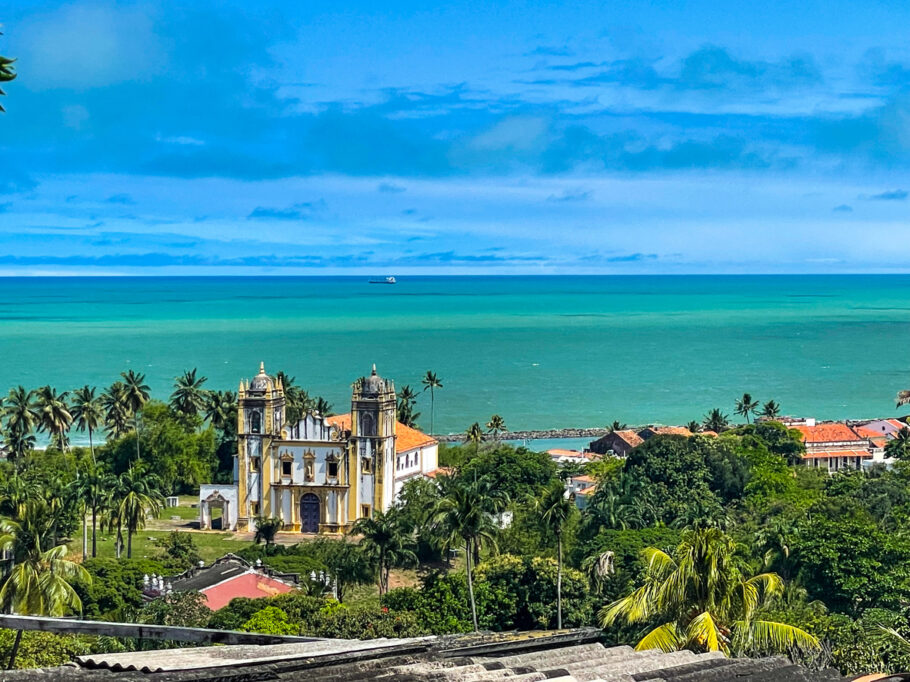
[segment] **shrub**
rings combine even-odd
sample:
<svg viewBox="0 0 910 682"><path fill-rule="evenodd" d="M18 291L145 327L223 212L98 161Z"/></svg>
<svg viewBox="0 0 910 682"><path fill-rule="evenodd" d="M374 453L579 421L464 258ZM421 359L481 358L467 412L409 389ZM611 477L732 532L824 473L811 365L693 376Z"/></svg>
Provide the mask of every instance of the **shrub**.
<svg viewBox="0 0 910 682"><path fill-rule="evenodd" d="M287 613L275 606L269 606L256 613L239 628L241 631L254 632L277 635L296 635L300 633L300 628L299 624L292 623Z"/></svg>

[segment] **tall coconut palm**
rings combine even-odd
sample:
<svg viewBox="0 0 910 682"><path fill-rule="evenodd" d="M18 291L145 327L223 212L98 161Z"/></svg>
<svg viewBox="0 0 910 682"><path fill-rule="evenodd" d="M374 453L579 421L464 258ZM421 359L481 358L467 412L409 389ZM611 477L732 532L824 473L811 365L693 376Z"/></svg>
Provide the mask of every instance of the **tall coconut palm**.
<svg viewBox="0 0 910 682"><path fill-rule="evenodd" d="M466 441L475 445L478 446L484 441L484 433L479 423L475 422L466 430L465 437Z"/></svg>
<svg viewBox="0 0 910 682"><path fill-rule="evenodd" d="M758 409L759 405L759 401L753 400L752 396L748 393L744 393L742 397L736 400L735 409L735 413L744 417L747 423L750 423L750 418Z"/></svg>
<svg viewBox="0 0 910 682"><path fill-rule="evenodd" d="M434 514L433 523L447 540L447 545L462 542L465 549L466 573L473 627L475 632L479 630L473 583L473 559L474 551L480 541L494 546L499 529L496 516L505 508L508 500L499 490L494 489L488 480L483 478L472 481L462 477L450 477L442 476L437 479L442 495Z"/></svg>
<svg viewBox="0 0 910 682"><path fill-rule="evenodd" d="M537 509L544 526L554 533L557 541L557 629L562 629L562 601L561 597L563 557L562 548L562 536L565 526L575 509L574 501L568 496L565 488L561 481L554 481L543 493L537 502Z"/></svg>
<svg viewBox="0 0 910 682"><path fill-rule="evenodd" d="M775 400L770 400L763 404L761 412L761 416L767 419L773 420L779 417L781 412L780 406Z"/></svg>
<svg viewBox="0 0 910 682"><path fill-rule="evenodd" d="M332 416L332 405L327 400L320 396L312 402L312 410L323 417Z"/></svg>
<svg viewBox="0 0 910 682"><path fill-rule="evenodd" d="M703 423L704 429L719 433L726 430L729 425L729 419L719 408L714 408L708 412L704 418Z"/></svg>
<svg viewBox="0 0 910 682"><path fill-rule="evenodd" d="M414 567L418 562L415 550L416 546L413 531L407 526L399 508L393 507L386 512L374 510L371 517L362 517L356 520L349 531L351 535L361 536L360 546L368 560L375 566L380 597L389 590L389 575L392 567Z"/></svg>
<svg viewBox="0 0 910 682"><path fill-rule="evenodd" d="M3 440L10 459L16 459L20 460L35 448L36 438L34 434L21 432L7 427L3 434Z"/></svg>
<svg viewBox="0 0 910 682"><path fill-rule="evenodd" d="M97 523L100 514L106 510L117 484L116 478L105 470L102 466L94 465L86 470L79 473L75 482L77 494L91 518L91 558L97 557Z"/></svg>
<svg viewBox="0 0 910 682"><path fill-rule="evenodd" d="M435 434L435 390L444 388L442 383L435 372L428 370L421 381L424 387L424 391L429 390L431 394L431 421L430 432Z"/></svg>
<svg viewBox="0 0 910 682"><path fill-rule="evenodd" d="M207 393L204 410L205 419L218 431L223 433L231 431L236 427L237 417L237 398L235 393L231 391L211 391Z"/></svg>
<svg viewBox="0 0 910 682"><path fill-rule="evenodd" d="M61 451L65 450L68 443L67 433L72 425L73 419L67 403L68 392L58 393L52 386L43 386L35 391L35 403L39 418L39 429L45 431L51 436L51 440Z"/></svg>
<svg viewBox="0 0 910 682"><path fill-rule="evenodd" d="M417 395L409 385L403 385L398 393L396 413L397 421L410 427L416 427L418 418L420 417L420 413L414 411Z"/></svg>
<svg viewBox="0 0 910 682"><path fill-rule="evenodd" d="M96 430L101 427L104 421L104 410L100 396L96 396L96 388L87 385L73 391L70 409L74 424L79 431L88 432L91 453L93 462L95 461L95 454L93 442L93 435Z"/></svg>
<svg viewBox="0 0 910 682"><path fill-rule="evenodd" d="M672 555L653 547L646 548L642 554L646 569L643 585L628 595L604 607L599 613L600 624L605 628L618 621L634 624L658 621L663 623L646 635L635 647L639 650L659 648L667 652L686 649L720 651L728 655L754 651L782 653L793 647L812 649L819 647L817 639L800 628L781 623L762 620L755 616L759 608L783 593L784 583L776 573L766 573L750 576L743 572L744 563L735 554L735 541L717 528L688 531Z"/></svg>
<svg viewBox="0 0 910 682"><path fill-rule="evenodd" d="M104 411L104 419L105 427L111 437L118 438L128 433L130 417L129 406L126 394L126 385L122 382L116 380L100 397L101 404Z"/></svg>
<svg viewBox="0 0 910 682"><path fill-rule="evenodd" d="M185 372L176 378L174 385L175 389L170 398L170 406L177 413L188 416L196 416L205 409L208 391L202 388L207 380L205 376L197 376L197 368Z"/></svg>
<svg viewBox="0 0 910 682"><path fill-rule="evenodd" d="M160 481L156 475L145 472L141 466L133 466L120 475L112 491L111 521L127 529L127 558L131 558L132 538L137 530L144 528L147 517L157 514L163 506Z"/></svg>
<svg viewBox="0 0 910 682"><path fill-rule="evenodd" d="M31 433L40 424L40 415L34 400L34 391L28 391L21 385L10 390L4 411L7 431L23 436Z"/></svg>
<svg viewBox="0 0 910 682"><path fill-rule="evenodd" d="M145 374L137 373L131 369L121 373L125 389L124 396L128 410L134 421L134 426L136 434L136 440L137 460L141 459L140 449L139 424L139 414L142 408L149 400L149 388L145 383Z"/></svg>
<svg viewBox="0 0 910 682"><path fill-rule="evenodd" d="M494 440L499 440L499 435L506 431L506 426L503 417L495 413L486 424L487 431L493 435Z"/></svg>

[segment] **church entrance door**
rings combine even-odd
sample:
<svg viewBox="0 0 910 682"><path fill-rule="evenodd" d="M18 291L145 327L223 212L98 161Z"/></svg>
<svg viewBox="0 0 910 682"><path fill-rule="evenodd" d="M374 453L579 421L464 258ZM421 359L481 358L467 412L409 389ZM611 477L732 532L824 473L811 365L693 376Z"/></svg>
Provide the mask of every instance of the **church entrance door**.
<svg viewBox="0 0 910 682"><path fill-rule="evenodd" d="M301 500L301 531L305 533L318 533L320 514L320 505L319 498L315 495L310 493L303 496Z"/></svg>

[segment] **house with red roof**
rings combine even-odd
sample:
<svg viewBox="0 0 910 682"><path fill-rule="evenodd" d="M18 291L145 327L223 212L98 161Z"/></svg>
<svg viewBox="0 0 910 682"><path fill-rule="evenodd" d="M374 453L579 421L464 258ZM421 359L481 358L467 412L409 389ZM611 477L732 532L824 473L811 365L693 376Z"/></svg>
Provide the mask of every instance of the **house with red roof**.
<svg viewBox="0 0 910 682"><path fill-rule="evenodd" d="M207 607L215 611L227 605L232 599L240 597L251 598L270 597L289 592L299 587L299 575L276 572L258 562L253 564L233 554L228 554L216 560L209 566L201 565L169 578L154 576L146 576L144 581L143 598L149 601L172 592L199 591L205 598Z"/></svg>

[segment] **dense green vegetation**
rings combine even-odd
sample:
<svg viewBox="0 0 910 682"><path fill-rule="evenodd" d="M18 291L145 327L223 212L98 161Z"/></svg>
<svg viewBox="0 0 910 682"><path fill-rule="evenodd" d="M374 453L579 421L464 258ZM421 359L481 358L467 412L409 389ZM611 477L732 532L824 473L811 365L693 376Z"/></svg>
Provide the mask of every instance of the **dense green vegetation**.
<svg viewBox="0 0 910 682"><path fill-rule="evenodd" d="M802 441L778 422L752 419L777 415L779 406L742 396L734 411L748 423L732 428L722 410L712 410L693 428L718 434L653 436L622 459L607 458L581 467L557 466L548 455L498 442L506 424L498 414L468 430L465 444L440 447L440 465L452 468L452 475L408 481L395 508L356 523L349 538L285 545L272 519L260 519L259 532L248 542L226 540L221 534L142 530L160 512L164 495L195 492L200 482L227 477L236 440L236 401L233 393L205 391L205 378L192 370L179 377L167 403L151 400L142 375L127 371L107 390L84 387L72 393L14 388L3 402L2 437L10 459L0 464L0 544L12 553L0 579L0 608L32 613L82 614L86 617L337 637L385 637L461 632L603 625L604 642L721 651L743 655L783 652L813 665L835 665L847 673L910 668L910 647L885 629L907 637L910 596L910 463L899 462L892 471L846 472L833 476L801 465ZM195 594L176 594L145 604L141 584L145 574L173 575L228 547L245 558L304 576L300 591L269 599L239 599L213 615ZM0 659L18 647L18 665L47 665L81 653L136 647L133 641L0 632ZM332 408L281 375L293 413ZM584 472L598 482L581 511L565 492L567 479ZM415 423L417 394L409 390L399 397L399 417ZM89 448L69 446L71 428L87 433ZM441 382L429 372L422 382L431 401ZM34 450L36 432L51 442L47 450ZM68 555L81 541L83 561Z"/></svg>

